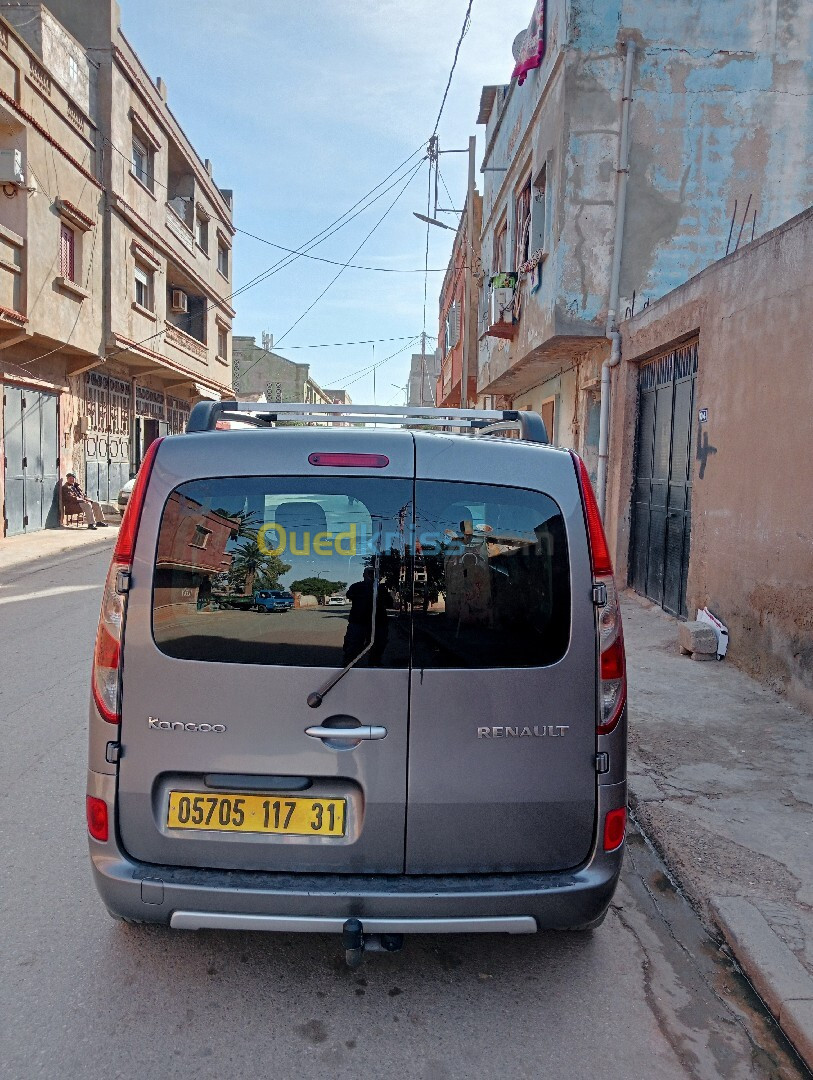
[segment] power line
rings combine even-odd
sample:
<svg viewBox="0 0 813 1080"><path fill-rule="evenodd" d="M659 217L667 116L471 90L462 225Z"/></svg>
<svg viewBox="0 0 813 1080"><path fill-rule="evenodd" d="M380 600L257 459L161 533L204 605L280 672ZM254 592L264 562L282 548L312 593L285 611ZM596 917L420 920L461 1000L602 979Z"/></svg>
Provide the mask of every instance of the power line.
<svg viewBox="0 0 813 1080"><path fill-rule="evenodd" d="M288 345L284 346L285 350L350 346L366 344L373 344L387 342L407 340L413 340L415 336L403 335L393 337L374 339L366 339L357 341L329 343L310 344Z"/></svg>
<svg viewBox="0 0 813 1080"><path fill-rule="evenodd" d="M236 232L250 237L271 247L315 261L337 266L342 266L346 269L353 269L380 272L403 274L426 273L445 273L447 268L434 268L427 271L423 268L410 269L388 268L347 263L324 257L313 256L304 251L289 248L256 235L247 230L236 228Z"/></svg>
<svg viewBox="0 0 813 1080"><path fill-rule="evenodd" d="M433 130L433 136L437 134L438 128L452 80L462 42L470 26L470 17L473 4L473 0L469 0L463 24L456 48L446 87L443 96L440 108Z"/></svg>
<svg viewBox="0 0 813 1080"><path fill-rule="evenodd" d="M417 164L409 175L405 183L385 212L366 235L352 254L351 259L356 255L385 219L394 207L411 183L422 165L422 161ZM349 261L344 264L335 276L295 322L285 331L279 340L281 342L287 335L312 309L345 271L349 265Z"/></svg>
<svg viewBox="0 0 813 1080"><path fill-rule="evenodd" d="M404 176L399 177L392 184L373 199L366 206L362 206L368 198L392 177L398 173L419 153L424 149L422 145L414 151L387 176L372 188L346 211L303 245L303 250L307 250L326 239L370 206L400 182ZM221 303L225 303L263 281L280 267L281 263L289 264L295 257L287 256L271 267L219 301L211 302L205 306L204 313L208 313ZM101 362L106 362L134 347L138 348L164 335L166 329L161 329L129 345L121 347L99 358ZM59 350L53 350L26 362L25 366L29 366ZM121 156L126 157L110 140L106 140ZM360 205L361 209L351 217L347 217Z"/></svg>
<svg viewBox="0 0 813 1080"><path fill-rule="evenodd" d="M406 182L401 188L393 201L383 215L368 233L350 257L352 259L384 220L403 194L422 165L422 160L415 164L407 174ZM325 294L346 269L350 259L347 264L343 264L340 270L316 298L312 303L302 314L284 333L278 340L274 347L277 347L287 334L299 323ZM271 351L267 349L263 351L241 375L245 375ZM376 198L380 197L404 179L401 175L396 181L382 192ZM256 279L254 284L260 283ZM415 157L414 153L409 157ZM401 166L395 171L398 172ZM390 176L394 175L391 172ZM302 246L307 248L307 245ZM284 262L284 260L279 261Z"/></svg>

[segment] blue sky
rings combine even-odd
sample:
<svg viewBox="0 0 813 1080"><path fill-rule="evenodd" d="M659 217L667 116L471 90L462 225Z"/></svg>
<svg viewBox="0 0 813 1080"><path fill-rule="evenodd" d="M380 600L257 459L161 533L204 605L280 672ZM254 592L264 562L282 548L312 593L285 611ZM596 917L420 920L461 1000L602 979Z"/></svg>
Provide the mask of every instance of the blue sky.
<svg viewBox="0 0 813 1080"><path fill-rule="evenodd" d="M216 183L234 190L234 225L280 245L296 248L331 223L429 138L438 111L466 6L466 0L317 0L308 4L281 0L246 0L230 5L180 0L121 0L123 30L153 77L160 76L167 82L170 106L201 156L212 158ZM294 360L310 362L312 375L322 386L347 386L355 402L373 401L373 376L347 383L374 358L372 345L288 350L284 346L418 335L423 327L424 275L348 270L276 350ZM482 192L482 129L475 125L482 85L508 81L512 67L511 42L529 21L533 0L474 0L471 27L465 38L439 129L441 149L466 147L469 134L478 135L478 186ZM259 336L267 329L279 340L336 273L338 267L301 259L235 299L235 333ZM387 217L353 261L372 266L423 270L425 231L411 211L425 211L427 176L425 164ZM396 188L312 253L345 262L400 190ZM238 233L234 253L234 281L237 288L272 265L283 253ZM412 346L377 369L377 402L402 402L403 398L392 384L405 385ZM441 157L441 173L458 207L465 197L466 155ZM430 229L430 268L446 267L453 233ZM437 298L443 274L429 274L426 329L437 336ZM401 340L375 344L377 362L408 344Z"/></svg>

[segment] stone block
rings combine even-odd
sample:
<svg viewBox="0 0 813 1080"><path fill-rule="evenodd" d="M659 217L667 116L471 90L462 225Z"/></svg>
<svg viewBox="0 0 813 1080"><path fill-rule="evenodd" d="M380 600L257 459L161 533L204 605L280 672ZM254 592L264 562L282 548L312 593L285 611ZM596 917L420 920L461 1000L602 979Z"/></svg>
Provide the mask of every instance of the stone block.
<svg viewBox="0 0 813 1080"><path fill-rule="evenodd" d="M717 650L717 637L713 628L707 623L695 621L688 621L679 624L679 645L681 652L696 654L716 656Z"/></svg>

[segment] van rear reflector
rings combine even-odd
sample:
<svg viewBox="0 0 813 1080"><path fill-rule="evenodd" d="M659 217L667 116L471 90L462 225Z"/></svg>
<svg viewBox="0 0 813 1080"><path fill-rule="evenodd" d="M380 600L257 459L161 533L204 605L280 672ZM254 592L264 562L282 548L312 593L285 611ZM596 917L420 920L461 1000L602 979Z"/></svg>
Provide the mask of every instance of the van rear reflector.
<svg viewBox="0 0 813 1080"><path fill-rule="evenodd" d="M310 464L316 466L339 467L382 468L389 464L389 457L380 454L346 453L311 453L308 459Z"/></svg>
<svg viewBox="0 0 813 1080"><path fill-rule="evenodd" d="M101 842L107 842L109 837L108 814L107 803L103 800L93 796L86 796L86 812L88 831L93 838Z"/></svg>

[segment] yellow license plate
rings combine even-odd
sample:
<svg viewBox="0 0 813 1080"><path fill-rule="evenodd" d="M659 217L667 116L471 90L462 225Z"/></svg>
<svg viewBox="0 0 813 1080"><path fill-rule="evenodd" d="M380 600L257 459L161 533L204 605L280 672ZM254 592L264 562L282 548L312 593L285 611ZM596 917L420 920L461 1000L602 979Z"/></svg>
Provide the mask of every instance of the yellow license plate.
<svg viewBox="0 0 813 1080"><path fill-rule="evenodd" d="M344 799L292 798L276 795L249 795L172 791L169 796L167 827L181 829L249 833L270 833L291 835L343 837L345 832L346 804Z"/></svg>

